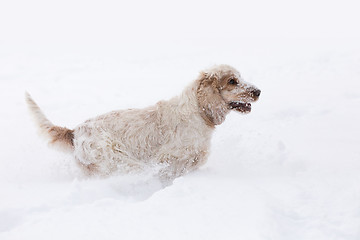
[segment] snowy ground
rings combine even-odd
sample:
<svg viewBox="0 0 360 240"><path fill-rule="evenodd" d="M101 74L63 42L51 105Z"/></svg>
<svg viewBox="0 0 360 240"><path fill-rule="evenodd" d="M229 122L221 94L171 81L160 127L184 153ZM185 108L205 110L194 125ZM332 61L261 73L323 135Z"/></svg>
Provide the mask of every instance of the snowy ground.
<svg viewBox="0 0 360 240"><path fill-rule="evenodd" d="M356 2L315 1L290 5L277 0L270 5L265 2L236 3L229 1L221 3L188 3L171 5L157 1L151 4L135 3L129 5L107 1L100 4L79 1L58 3L15 1L2 4L0 12L0 105L1 109L0 128L0 239L243 239L325 240L336 239L359 240L360 233L360 51ZM163 188L159 182L145 174L140 176L116 176L105 179L82 179L70 156L48 148L38 136L25 108L24 92L29 91L50 119L56 124L73 127L90 117L115 109L144 107L177 94L196 77L200 70L218 63L230 64L240 70L246 80L258 86L263 91L259 102L253 104L253 112L248 115L231 113L223 125L217 128L212 140L211 154L207 164L198 171L177 179L171 186Z"/></svg>

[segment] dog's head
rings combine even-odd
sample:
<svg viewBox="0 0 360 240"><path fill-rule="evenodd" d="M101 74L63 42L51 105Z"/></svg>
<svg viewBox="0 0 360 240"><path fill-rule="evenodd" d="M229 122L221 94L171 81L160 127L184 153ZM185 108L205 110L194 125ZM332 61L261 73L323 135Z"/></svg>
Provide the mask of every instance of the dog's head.
<svg viewBox="0 0 360 240"><path fill-rule="evenodd" d="M226 114L231 110L243 113L249 113L251 110L251 102L258 100L261 92L258 88L244 81L238 71L230 66L226 65L219 65L202 72L201 73L198 82L197 96L200 109L209 122L215 125L221 124L225 119Z"/></svg>

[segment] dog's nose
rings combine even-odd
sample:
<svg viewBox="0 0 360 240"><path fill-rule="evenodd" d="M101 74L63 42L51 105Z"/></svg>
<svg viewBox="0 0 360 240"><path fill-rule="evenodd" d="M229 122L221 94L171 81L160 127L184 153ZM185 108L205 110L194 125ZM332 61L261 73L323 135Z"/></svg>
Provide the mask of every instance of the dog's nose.
<svg viewBox="0 0 360 240"><path fill-rule="evenodd" d="M257 97L259 97L261 93L261 90L257 89L256 88L253 92L253 95Z"/></svg>

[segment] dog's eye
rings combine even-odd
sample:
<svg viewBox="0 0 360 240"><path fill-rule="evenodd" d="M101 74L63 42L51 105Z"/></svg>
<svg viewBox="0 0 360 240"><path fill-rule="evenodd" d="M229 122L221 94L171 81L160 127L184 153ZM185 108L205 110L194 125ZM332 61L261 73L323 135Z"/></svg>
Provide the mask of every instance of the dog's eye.
<svg viewBox="0 0 360 240"><path fill-rule="evenodd" d="M237 83L235 79L231 78L232 79L229 79L228 83L232 85L237 85Z"/></svg>

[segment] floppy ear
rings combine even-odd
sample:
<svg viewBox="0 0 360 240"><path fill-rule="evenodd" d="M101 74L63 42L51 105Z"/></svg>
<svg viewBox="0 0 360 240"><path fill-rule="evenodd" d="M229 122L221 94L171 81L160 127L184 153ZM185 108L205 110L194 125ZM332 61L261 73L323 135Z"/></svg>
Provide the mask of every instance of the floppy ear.
<svg viewBox="0 0 360 240"><path fill-rule="evenodd" d="M227 105L220 93L218 76L214 74L209 74L202 72L199 78L198 83L197 96L198 102L200 109L203 113L202 114L203 118L205 118L205 121L210 121L214 125L218 125L222 123L225 119L226 114L229 112Z"/></svg>

